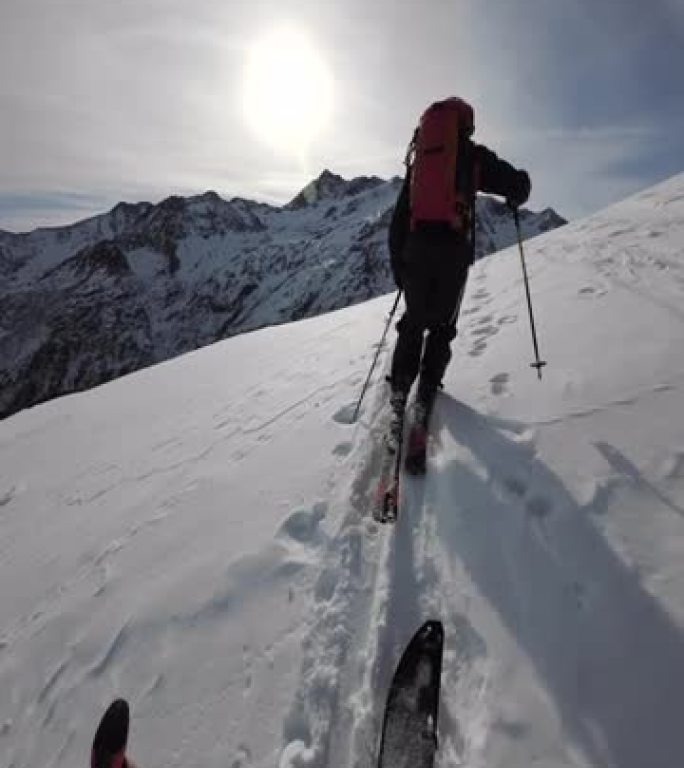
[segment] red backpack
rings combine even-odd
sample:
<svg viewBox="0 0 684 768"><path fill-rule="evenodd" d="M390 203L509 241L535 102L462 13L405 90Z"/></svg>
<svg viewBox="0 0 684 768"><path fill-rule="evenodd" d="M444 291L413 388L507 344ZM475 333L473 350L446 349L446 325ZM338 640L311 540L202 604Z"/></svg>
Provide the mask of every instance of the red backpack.
<svg viewBox="0 0 684 768"><path fill-rule="evenodd" d="M468 228L469 201L465 190L459 190L456 179L459 149L462 136L469 137L474 131L473 108L460 98L453 97L433 104L423 113L409 152L409 157L412 150L410 198L411 226L413 231L419 223L444 223L455 229L464 231Z"/></svg>

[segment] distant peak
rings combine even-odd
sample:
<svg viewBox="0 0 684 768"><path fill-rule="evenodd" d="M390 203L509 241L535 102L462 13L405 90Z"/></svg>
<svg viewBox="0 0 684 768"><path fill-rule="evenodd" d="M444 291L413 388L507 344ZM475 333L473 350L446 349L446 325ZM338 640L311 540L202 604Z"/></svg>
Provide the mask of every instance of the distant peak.
<svg viewBox="0 0 684 768"><path fill-rule="evenodd" d="M110 211L111 214L133 214L152 207L151 203L143 201L135 203L120 201Z"/></svg>
<svg viewBox="0 0 684 768"><path fill-rule="evenodd" d="M328 182L332 181L345 183L345 179L337 174L335 174L326 168L324 169L316 180L316 182Z"/></svg>
<svg viewBox="0 0 684 768"><path fill-rule="evenodd" d="M291 209L298 209L313 205L322 200L338 199L347 196L354 195L385 183L383 179L374 176L370 177L363 176L348 180L326 168L317 177L304 187L296 197L284 207Z"/></svg>
<svg viewBox="0 0 684 768"><path fill-rule="evenodd" d="M325 168L317 177L306 185L286 207L290 209L300 209L314 204L323 199L338 197L346 186L346 181L342 177L337 175Z"/></svg>
<svg viewBox="0 0 684 768"><path fill-rule="evenodd" d="M188 200L180 195L171 195L162 200L157 207L164 210L169 210L178 211L184 209Z"/></svg>
<svg viewBox="0 0 684 768"><path fill-rule="evenodd" d="M224 201L216 191L212 190L208 190L202 194L195 197L194 200L199 202L216 203Z"/></svg>

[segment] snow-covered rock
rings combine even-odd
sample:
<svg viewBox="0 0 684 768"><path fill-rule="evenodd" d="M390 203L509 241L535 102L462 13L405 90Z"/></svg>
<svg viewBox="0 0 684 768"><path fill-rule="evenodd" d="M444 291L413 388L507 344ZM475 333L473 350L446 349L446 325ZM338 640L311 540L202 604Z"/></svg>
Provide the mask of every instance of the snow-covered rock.
<svg viewBox="0 0 684 768"><path fill-rule="evenodd" d="M134 370L244 331L316 315L386 293L393 289L386 252L386 231L401 180L385 182L375 176L346 180L325 170L288 205L280 209L239 198L225 201L212 191L191 198L171 197L159 203L119 204L108 213L70 226L18 235L0 232L0 299L3 309L0 325L0 417L54 396L88 388ZM479 255L512 243L515 236L508 212L494 200L481 200ZM524 231L531 235L564 223L560 216L523 212Z"/></svg>

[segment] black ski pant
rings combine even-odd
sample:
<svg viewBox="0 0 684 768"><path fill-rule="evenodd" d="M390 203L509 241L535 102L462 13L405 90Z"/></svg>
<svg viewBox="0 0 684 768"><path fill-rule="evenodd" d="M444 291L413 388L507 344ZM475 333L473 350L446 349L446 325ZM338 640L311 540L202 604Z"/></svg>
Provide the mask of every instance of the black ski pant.
<svg viewBox="0 0 684 768"><path fill-rule="evenodd" d="M470 262L469 253L462 239L453 233L435 232L416 232L409 235L402 262L401 277L407 309L397 325L398 337L393 357L390 376L392 389L408 392L420 371L421 387L434 388L439 386L451 357L450 343L456 335L456 323L466 283Z"/></svg>

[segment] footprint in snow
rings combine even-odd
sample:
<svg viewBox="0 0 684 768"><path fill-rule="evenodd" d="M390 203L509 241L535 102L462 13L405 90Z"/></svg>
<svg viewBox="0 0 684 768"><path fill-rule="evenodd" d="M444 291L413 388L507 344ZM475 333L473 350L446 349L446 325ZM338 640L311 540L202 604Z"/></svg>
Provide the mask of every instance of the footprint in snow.
<svg viewBox="0 0 684 768"><path fill-rule="evenodd" d="M589 285L583 287L578 290L578 296L585 298L599 297L605 295L606 291L604 288Z"/></svg>
<svg viewBox="0 0 684 768"><path fill-rule="evenodd" d="M347 456L350 452L352 448L352 442L342 442L337 445L333 450L333 454L338 457L343 458Z"/></svg>
<svg viewBox="0 0 684 768"><path fill-rule="evenodd" d="M508 389L508 383L511 376L506 372L502 372L490 378L491 392L494 395L498 396L506 393Z"/></svg>
<svg viewBox="0 0 684 768"><path fill-rule="evenodd" d="M314 545L319 542L321 535L319 524L325 517L327 513L327 503L318 501L311 509L304 509L296 510L286 517L279 527L276 535L276 539L294 541L300 544L309 544Z"/></svg>
<svg viewBox="0 0 684 768"><path fill-rule="evenodd" d="M479 324L471 333L471 335L477 338L481 337L484 339L488 338L495 334L497 330L494 326L487 324Z"/></svg>
<svg viewBox="0 0 684 768"><path fill-rule="evenodd" d="M480 341L472 346L468 353L472 357L477 357L483 354L487 347L486 343Z"/></svg>
<svg viewBox="0 0 684 768"><path fill-rule="evenodd" d="M350 425L355 422L354 415L356 408L356 403L351 403L344 406L337 411L333 416L333 420L339 424Z"/></svg>
<svg viewBox="0 0 684 768"><path fill-rule="evenodd" d="M481 321L470 334L474 340L473 345L469 351L468 355L475 357L480 356L486 349L488 341L498 333L500 327L487 323L483 324Z"/></svg>
<svg viewBox="0 0 684 768"><path fill-rule="evenodd" d="M517 315L504 315L498 319L498 325L501 326L515 323L517 320Z"/></svg>

